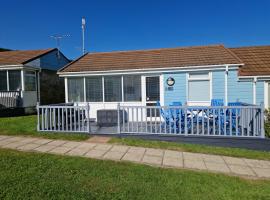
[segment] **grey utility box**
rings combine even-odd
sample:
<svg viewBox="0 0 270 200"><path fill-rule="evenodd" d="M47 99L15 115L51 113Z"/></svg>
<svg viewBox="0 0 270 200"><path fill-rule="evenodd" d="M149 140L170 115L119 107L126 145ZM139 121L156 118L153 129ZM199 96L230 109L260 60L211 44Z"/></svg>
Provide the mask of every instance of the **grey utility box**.
<svg viewBox="0 0 270 200"><path fill-rule="evenodd" d="M101 127L104 127L117 126L118 122L118 110L116 109L103 109L101 110L97 110L97 125ZM119 111L120 115L120 123L123 123L123 117L126 119L125 120L126 123L127 121L127 115L126 111L121 110ZM123 113L124 111L124 117L123 114Z"/></svg>

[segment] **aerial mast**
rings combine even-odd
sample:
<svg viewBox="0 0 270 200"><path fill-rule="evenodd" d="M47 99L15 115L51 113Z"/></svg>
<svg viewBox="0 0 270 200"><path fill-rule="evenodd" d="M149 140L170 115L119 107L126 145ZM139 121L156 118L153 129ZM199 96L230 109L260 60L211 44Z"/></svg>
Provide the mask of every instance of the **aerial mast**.
<svg viewBox="0 0 270 200"><path fill-rule="evenodd" d="M84 55L86 53L85 48L85 26L86 22L84 17L82 17L82 54Z"/></svg>

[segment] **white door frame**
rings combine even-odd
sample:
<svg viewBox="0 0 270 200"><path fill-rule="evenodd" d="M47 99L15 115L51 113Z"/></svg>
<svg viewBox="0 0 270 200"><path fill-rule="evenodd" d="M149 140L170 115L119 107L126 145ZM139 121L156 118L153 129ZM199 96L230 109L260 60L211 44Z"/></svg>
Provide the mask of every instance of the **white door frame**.
<svg viewBox="0 0 270 200"><path fill-rule="evenodd" d="M141 79L142 83L141 81L142 100L142 104L146 106L147 101L146 100L146 77L159 77L160 91L160 100L159 100L161 105L164 105L164 88L163 83L164 79L164 75L160 74L155 74L151 75L143 75ZM150 101L149 103L151 103Z"/></svg>

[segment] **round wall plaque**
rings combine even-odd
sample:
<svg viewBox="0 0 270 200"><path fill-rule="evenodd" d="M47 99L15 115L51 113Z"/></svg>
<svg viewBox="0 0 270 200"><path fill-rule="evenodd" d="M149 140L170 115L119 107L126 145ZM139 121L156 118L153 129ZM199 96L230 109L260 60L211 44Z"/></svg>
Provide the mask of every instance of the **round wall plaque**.
<svg viewBox="0 0 270 200"><path fill-rule="evenodd" d="M175 83L175 79L171 77L169 77L166 82L167 82L168 87L169 86L173 86Z"/></svg>

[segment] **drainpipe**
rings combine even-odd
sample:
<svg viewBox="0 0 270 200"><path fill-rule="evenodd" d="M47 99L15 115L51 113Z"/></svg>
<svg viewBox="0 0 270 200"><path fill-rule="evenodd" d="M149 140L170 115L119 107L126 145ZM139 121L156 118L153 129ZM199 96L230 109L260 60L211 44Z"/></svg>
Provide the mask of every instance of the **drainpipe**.
<svg viewBox="0 0 270 200"><path fill-rule="evenodd" d="M225 103L224 101L225 105L226 106L227 106L228 100L228 73L229 69L227 64L226 66L225 73Z"/></svg>
<svg viewBox="0 0 270 200"><path fill-rule="evenodd" d="M256 89L257 77L254 77L253 82L253 104L256 104Z"/></svg>

